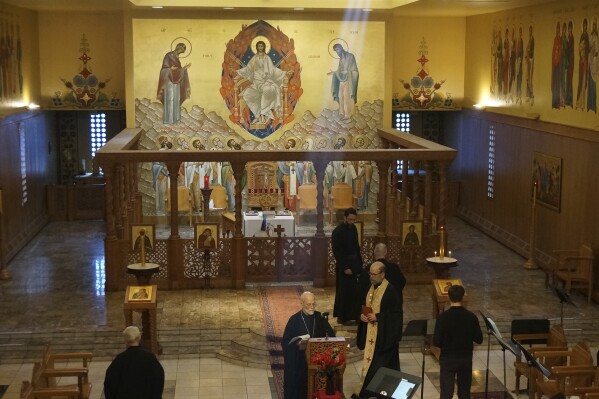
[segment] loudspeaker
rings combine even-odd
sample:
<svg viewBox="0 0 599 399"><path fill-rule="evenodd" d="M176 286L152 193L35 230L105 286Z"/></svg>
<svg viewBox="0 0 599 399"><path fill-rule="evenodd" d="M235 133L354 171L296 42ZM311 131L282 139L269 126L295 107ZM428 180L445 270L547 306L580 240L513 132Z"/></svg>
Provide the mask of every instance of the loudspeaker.
<svg viewBox="0 0 599 399"><path fill-rule="evenodd" d="M398 399L410 399L422 382L422 378L387 368L381 367L375 374L373 378L366 388L365 393L371 397L379 399L389 398Z"/></svg>

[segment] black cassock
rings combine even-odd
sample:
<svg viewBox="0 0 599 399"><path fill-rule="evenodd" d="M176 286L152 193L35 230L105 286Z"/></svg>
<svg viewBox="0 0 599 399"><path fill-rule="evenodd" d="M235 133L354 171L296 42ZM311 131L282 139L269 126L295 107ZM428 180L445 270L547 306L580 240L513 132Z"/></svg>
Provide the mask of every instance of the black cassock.
<svg viewBox="0 0 599 399"><path fill-rule="evenodd" d="M376 314L378 328L373 359L364 380L360 397L367 397L364 391L380 367L385 367L396 370L400 370L399 353L399 342L402 337L402 318L401 303L396 290L390 283L381 298L380 313ZM367 323L359 322L357 336L357 344L358 348L363 350L365 348L367 332Z"/></svg>
<svg viewBox="0 0 599 399"><path fill-rule="evenodd" d="M104 391L106 399L162 399L164 383L164 370L160 363L154 354L138 346L130 346L123 352L116 356L108 368L106 372L104 384Z"/></svg>
<svg viewBox="0 0 599 399"><path fill-rule="evenodd" d="M314 312L314 315L307 315L301 311L291 316L285 328L282 340L282 346L284 357L284 399L306 399L307 395L307 365L305 357L305 350L299 349L295 342L290 344L290 340L298 336L309 334L311 338L334 337L334 332L330 325L320 312Z"/></svg>
<svg viewBox="0 0 599 399"><path fill-rule="evenodd" d="M336 262L336 290L333 315L339 318L341 322L346 322L350 320L355 320L359 317L360 309L360 303L358 281L359 276L363 269L361 254L358 238L358 234L355 225L344 222L335 228L332 233L331 242L332 249ZM349 275L344 274L344 269L351 269L353 274Z"/></svg>

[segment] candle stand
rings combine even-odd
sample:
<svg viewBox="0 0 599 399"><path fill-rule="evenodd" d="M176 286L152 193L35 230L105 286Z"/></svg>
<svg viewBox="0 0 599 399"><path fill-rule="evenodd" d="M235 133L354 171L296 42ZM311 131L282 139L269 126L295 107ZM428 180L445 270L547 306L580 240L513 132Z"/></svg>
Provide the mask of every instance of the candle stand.
<svg viewBox="0 0 599 399"><path fill-rule="evenodd" d="M211 194L213 190L210 188L202 188L201 191L203 199L203 221L204 223L208 222L209 210L209 206Z"/></svg>

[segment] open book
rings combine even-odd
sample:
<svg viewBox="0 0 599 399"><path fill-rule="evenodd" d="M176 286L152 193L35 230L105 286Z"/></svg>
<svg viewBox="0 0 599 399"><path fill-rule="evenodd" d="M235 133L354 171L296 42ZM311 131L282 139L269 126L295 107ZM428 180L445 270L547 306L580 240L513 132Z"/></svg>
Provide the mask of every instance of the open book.
<svg viewBox="0 0 599 399"><path fill-rule="evenodd" d="M305 349L310 338L310 334L305 334L303 335L297 336L293 338L290 340L289 345L293 344L294 343L301 349Z"/></svg>

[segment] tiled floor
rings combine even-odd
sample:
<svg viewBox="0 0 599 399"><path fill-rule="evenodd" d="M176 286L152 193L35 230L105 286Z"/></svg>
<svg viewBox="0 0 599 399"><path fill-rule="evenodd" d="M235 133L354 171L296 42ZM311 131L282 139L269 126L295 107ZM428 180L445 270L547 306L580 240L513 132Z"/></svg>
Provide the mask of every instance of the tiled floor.
<svg viewBox="0 0 599 399"><path fill-rule="evenodd" d="M2 399L17 399L21 381L30 378L34 354L41 353L42 344L49 343L60 350L83 349L93 350L96 355L90 369L90 378L93 383L92 398L101 398L103 376L112 356L122 350L118 343L123 325L122 302L123 292L105 293L103 287L103 223L98 222L51 223L8 265L14 279L0 282L0 385L10 386ZM202 346L213 336L232 337L248 329L263 329L260 307L254 287L243 290L194 290L161 292L159 313L159 338L167 353L160 358L166 372L165 399L208 398L271 398L273 390L270 371L263 369L239 366L215 358L216 346ZM544 287L544 274L538 270L523 270L524 259L457 219L450 219L448 226L450 237L449 246L461 264L452 272L453 276L462 279L468 291L470 310L482 310L498 324L502 333L508 333L510 320L520 318L539 317L550 318L559 323L560 305L554 293ZM565 325L570 342L585 340L595 347L599 342L599 305L587 305L585 296L575 293L573 298L578 307L564 307ZM431 285L408 285L404 291L405 321L430 318L432 309ZM438 398L438 362L426 355L424 398ZM407 341L402 344L401 363L403 372L421 375L422 353L415 349L410 353ZM502 352L494 345L490 355L490 390L495 390L503 378ZM474 361L478 384L472 390L484 390L484 373L488 362L485 343L475 352ZM315 289L320 310L331 311L334 297L334 288ZM344 392L348 395L359 378L360 362L347 365ZM513 355L507 354L507 387L514 388Z"/></svg>

